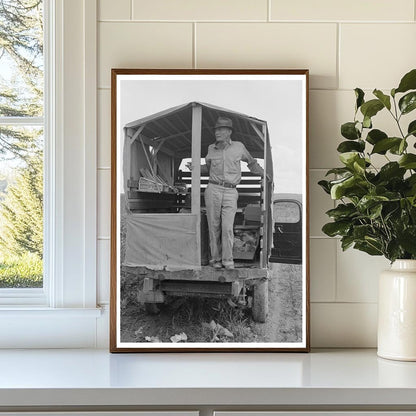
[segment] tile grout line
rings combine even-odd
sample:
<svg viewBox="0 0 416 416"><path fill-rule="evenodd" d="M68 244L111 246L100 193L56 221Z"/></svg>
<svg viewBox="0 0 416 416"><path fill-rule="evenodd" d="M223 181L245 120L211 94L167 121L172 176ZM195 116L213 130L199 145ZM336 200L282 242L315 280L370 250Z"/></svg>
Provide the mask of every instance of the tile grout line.
<svg viewBox="0 0 416 416"><path fill-rule="evenodd" d="M334 279L335 277L334 288L334 303L338 303L338 254L337 245L341 243L340 242L338 239L334 245L335 254L334 252L335 266L335 274Z"/></svg>
<svg viewBox="0 0 416 416"><path fill-rule="evenodd" d="M267 0L267 22L271 22L271 0Z"/></svg>
<svg viewBox="0 0 416 416"><path fill-rule="evenodd" d="M340 43L341 39L340 32L341 28L339 27L341 26L340 23L337 23L336 41L337 45L336 64L337 86L337 90L339 89L340 85L340 71L341 61L340 63L341 55L341 47Z"/></svg>
<svg viewBox="0 0 416 416"><path fill-rule="evenodd" d="M130 19L132 22L133 18L133 1L135 0L130 0Z"/></svg>
<svg viewBox="0 0 416 416"><path fill-rule="evenodd" d="M242 19L226 20L213 19L207 20L196 20L188 19L184 20L174 19L146 19L148 20L140 19L98 19L97 23L174 23L212 23L210 24L221 23L229 24L236 23L245 23L249 24L264 23L289 24L305 24L309 25L322 24L344 24L367 25L371 24L376 25L390 24L392 25L396 24L401 25L405 24L414 25L414 20L399 20L395 21L383 20L376 21L368 20L370 21L360 20L306 20L272 20L268 21L267 19L258 19L246 20Z"/></svg>
<svg viewBox="0 0 416 416"><path fill-rule="evenodd" d="M197 38L196 40L197 23L195 22L193 22L192 41L192 68L196 69L197 67L197 62L196 43Z"/></svg>
<svg viewBox="0 0 416 416"><path fill-rule="evenodd" d="M338 302L324 301L312 301L309 303L313 304L317 304L332 305L336 306L343 305L377 305L378 303L377 301L371 302L373 301L342 301Z"/></svg>

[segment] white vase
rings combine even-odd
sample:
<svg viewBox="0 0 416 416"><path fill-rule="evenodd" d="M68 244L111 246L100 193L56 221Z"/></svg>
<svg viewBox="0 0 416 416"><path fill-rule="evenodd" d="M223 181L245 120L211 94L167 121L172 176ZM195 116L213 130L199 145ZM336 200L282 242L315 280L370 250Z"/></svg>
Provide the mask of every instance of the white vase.
<svg viewBox="0 0 416 416"><path fill-rule="evenodd" d="M389 359L407 361L416 361L416 260L396 260L391 266L390 270L383 271L380 276L379 283L378 324L378 356Z"/></svg>

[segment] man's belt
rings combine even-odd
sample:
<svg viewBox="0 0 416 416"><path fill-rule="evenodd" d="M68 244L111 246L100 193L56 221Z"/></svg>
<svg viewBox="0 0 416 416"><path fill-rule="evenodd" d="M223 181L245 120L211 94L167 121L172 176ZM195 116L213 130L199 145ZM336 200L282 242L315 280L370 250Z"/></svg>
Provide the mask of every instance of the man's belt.
<svg viewBox="0 0 416 416"><path fill-rule="evenodd" d="M228 188L236 188L236 185L225 181L217 181L209 179L209 183L210 183L222 186Z"/></svg>

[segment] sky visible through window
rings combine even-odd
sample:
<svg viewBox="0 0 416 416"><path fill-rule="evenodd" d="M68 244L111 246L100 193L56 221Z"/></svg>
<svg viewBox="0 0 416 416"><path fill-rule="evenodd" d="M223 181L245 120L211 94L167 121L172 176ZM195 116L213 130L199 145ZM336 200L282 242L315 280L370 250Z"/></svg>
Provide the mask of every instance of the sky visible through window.
<svg viewBox="0 0 416 416"><path fill-rule="evenodd" d="M43 0L0 0L0 289L9 288L37 288L43 286L43 200L44 94L44 43Z"/></svg>

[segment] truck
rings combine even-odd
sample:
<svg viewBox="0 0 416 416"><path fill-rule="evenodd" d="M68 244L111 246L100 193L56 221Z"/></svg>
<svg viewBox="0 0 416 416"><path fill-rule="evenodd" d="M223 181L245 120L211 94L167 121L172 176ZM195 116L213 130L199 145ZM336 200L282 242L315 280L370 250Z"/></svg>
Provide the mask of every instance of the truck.
<svg viewBox="0 0 416 416"><path fill-rule="evenodd" d="M140 281L137 297L149 313L157 313L159 305L164 303L171 296L228 297L233 301L250 304L254 321L265 323L268 309L268 282L271 276L270 263L276 260L276 256L270 258L273 241L273 224L273 162L267 122L249 115L202 102L189 102L128 123L123 128L124 135L122 180L124 192L120 210L125 221L125 253L121 263L122 273L129 278ZM237 187L239 195L237 212L234 225L234 251L235 268L231 270L213 268L209 264L209 243L204 194L209 177L200 171L209 145L215 142L214 129L215 122L219 116L229 117L233 123L232 140L242 142L250 153L263 167L265 174L263 178L243 169L241 182ZM191 171L185 168L187 161L194 165Z"/></svg>

